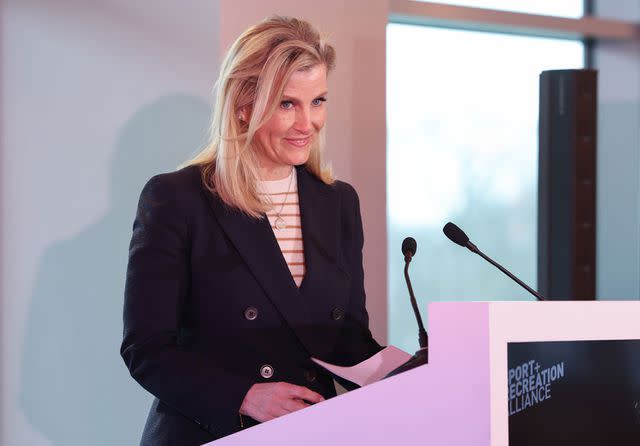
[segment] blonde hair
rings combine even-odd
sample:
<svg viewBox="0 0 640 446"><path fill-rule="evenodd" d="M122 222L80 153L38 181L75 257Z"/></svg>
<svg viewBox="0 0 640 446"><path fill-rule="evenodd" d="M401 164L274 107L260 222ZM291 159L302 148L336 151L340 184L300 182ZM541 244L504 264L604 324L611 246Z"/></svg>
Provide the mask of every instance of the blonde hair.
<svg viewBox="0 0 640 446"><path fill-rule="evenodd" d="M184 165L201 165L202 179L206 187L228 205L258 219L271 205L263 200L257 192L259 176L259 164L255 154L253 140L257 130L268 121L278 106L286 84L294 72L308 69L319 64L325 65L328 73L335 65L335 51L310 23L296 18L273 16L247 29L232 45L225 57L215 89L215 108L212 116L210 141L202 151ZM330 184L334 181L330 170L324 163L323 156L325 136L323 129L312 145L305 167L324 183Z"/></svg>

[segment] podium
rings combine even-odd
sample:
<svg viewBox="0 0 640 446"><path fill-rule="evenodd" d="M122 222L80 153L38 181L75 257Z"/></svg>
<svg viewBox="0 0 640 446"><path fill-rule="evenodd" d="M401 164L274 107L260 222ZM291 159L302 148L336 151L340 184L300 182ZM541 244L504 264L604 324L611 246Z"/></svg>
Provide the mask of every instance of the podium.
<svg viewBox="0 0 640 446"><path fill-rule="evenodd" d="M533 444L592 444L613 445L640 444L640 301L497 302L438 302L429 304L429 364L210 443L221 446L264 444L271 445L362 445L513 446ZM586 442L571 441L577 435L586 437Z"/></svg>

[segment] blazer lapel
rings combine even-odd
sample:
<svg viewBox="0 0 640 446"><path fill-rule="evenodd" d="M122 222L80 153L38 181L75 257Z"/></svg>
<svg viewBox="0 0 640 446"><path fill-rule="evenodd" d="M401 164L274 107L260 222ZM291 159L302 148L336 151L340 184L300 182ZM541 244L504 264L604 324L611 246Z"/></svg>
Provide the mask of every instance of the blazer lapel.
<svg viewBox="0 0 640 446"><path fill-rule="evenodd" d="M311 356L324 357L332 350L340 325L331 318L331 310L339 306L344 310L348 303L349 276L341 269L338 257L340 235L340 204L337 191L333 187L327 186L316 179L302 167L298 167L297 172L306 272L300 290L296 286L267 218L255 219L228 207L220 200L207 191L207 195L214 213L219 223L260 285Z"/></svg>
<svg viewBox="0 0 640 446"><path fill-rule="evenodd" d="M314 355L322 358L331 352L342 324L332 319L332 311L338 308L345 310L348 302L349 281L348 274L343 270L339 256L341 227L339 194L335 188L320 182L302 167L298 167L298 188L304 246L306 271L304 280L300 288L301 298L309 315L313 320L314 326L308 328L314 333L307 336L313 340L312 351Z"/></svg>
<svg viewBox="0 0 640 446"><path fill-rule="evenodd" d="M304 347L310 352L313 341L306 336L307 330L298 330L298 327L310 326L310 322L306 307L301 304L299 293L267 218L258 219L252 218L241 212L230 208L217 198L207 191L208 197L217 220L268 297L278 309L281 315L294 330Z"/></svg>
<svg viewBox="0 0 640 446"><path fill-rule="evenodd" d="M298 189L304 245L306 270L305 279L302 286L308 288L307 279L312 278L323 269L321 267L324 262L337 263L339 232L339 216L338 209L339 203L334 189L320 183L315 179L303 168L298 168Z"/></svg>

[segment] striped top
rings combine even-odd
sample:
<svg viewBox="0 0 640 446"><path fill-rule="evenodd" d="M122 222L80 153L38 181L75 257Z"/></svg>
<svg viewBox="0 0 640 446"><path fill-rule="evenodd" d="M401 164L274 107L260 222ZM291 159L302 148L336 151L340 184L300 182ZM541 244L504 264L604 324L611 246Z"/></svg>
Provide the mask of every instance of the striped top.
<svg viewBox="0 0 640 446"><path fill-rule="evenodd" d="M266 196L273 205L271 209L266 213L282 253L297 286L301 285L305 272L304 253L297 184L296 169L293 168L291 174L284 179L272 181L259 181L258 190L261 195Z"/></svg>

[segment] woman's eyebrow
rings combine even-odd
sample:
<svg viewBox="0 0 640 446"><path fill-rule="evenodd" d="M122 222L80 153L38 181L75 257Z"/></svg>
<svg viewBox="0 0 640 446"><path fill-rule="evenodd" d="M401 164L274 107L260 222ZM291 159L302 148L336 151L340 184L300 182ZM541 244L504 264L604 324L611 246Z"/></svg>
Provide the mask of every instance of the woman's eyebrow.
<svg viewBox="0 0 640 446"><path fill-rule="evenodd" d="M295 102L300 100L297 97L288 95L284 93L281 99L283 101L288 101ZM323 92L314 96L314 98L323 97L321 96L325 96L329 93L326 91Z"/></svg>

